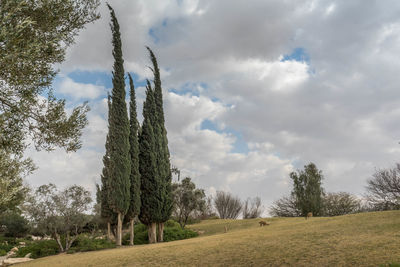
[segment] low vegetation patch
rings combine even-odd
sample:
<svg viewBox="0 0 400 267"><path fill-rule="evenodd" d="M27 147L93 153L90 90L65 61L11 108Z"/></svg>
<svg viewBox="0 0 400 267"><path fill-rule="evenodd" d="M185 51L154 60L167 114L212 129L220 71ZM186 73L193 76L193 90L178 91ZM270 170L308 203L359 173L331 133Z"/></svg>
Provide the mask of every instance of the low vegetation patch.
<svg viewBox="0 0 400 267"><path fill-rule="evenodd" d="M177 240L181 240L191 238L198 236L198 233L190 229L182 229L178 223L172 220L170 220L165 223L164 234L164 242L168 242ZM148 236L147 226L138 223L135 227L134 245L138 245L147 244L149 243ZM125 234L123 238L123 245L129 245L129 234Z"/></svg>
<svg viewBox="0 0 400 267"><path fill-rule="evenodd" d="M93 251L98 250L104 249L115 248L116 247L115 243L112 242L106 239L95 239L84 236L81 236L77 238L77 239L73 244L69 251L67 253L71 254L77 252Z"/></svg>
<svg viewBox="0 0 400 267"><path fill-rule="evenodd" d="M48 256L55 255L59 252L59 248L55 240L43 240L39 241L32 241L28 243L27 243L25 247L21 247L17 252L17 257L24 257L28 254L31 253L31 258L35 259Z"/></svg>

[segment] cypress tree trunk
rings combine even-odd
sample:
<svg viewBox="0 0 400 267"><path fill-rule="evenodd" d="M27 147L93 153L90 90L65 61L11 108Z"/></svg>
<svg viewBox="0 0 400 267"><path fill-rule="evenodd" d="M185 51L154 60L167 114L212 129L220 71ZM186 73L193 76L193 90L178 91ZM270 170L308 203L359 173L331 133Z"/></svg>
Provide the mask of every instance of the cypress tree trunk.
<svg viewBox="0 0 400 267"><path fill-rule="evenodd" d="M157 226L158 226L157 237L157 242L163 242L164 227L164 223L162 222L163 223L158 223Z"/></svg>
<svg viewBox="0 0 400 267"><path fill-rule="evenodd" d="M117 246L121 246L122 244L122 215L119 211L118 216L117 233L116 244Z"/></svg>
<svg viewBox="0 0 400 267"><path fill-rule="evenodd" d="M148 225L148 230L149 244L155 243L157 242L156 229L156 223L150 223L152 224Z"/></svg>
<svg viewBox="0 0 400 267"><path fill-rule="evenodd" d="M130 245L133 246L134 244L134 219L131 219L130 224Z"/></svg>
<svg viewBox="0 0 400 267"><path fill-rule="evenodd" d="M107 224L107 237L110 242L112 240L111 233L111 224L109 221Z"/></svg>

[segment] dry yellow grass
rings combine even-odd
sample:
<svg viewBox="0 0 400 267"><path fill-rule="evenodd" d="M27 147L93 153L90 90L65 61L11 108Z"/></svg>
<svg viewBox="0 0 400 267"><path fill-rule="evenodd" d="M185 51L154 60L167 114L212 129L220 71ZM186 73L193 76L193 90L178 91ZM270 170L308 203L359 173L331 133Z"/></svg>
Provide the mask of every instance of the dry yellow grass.
<svg viewBox="0 0 400 267"><path fill-rule="evenodd" d="M216 266L376 266L393 262L400 262L400 211L390 211L359 214L327 218L312 218L308 220L301 218L281 218L267 219L271 226L259 227L258 220L210 220L190 227L194 229L205 231L201 237L185 240L159 244L130 247L68 255L64 254L40 259L19 266L38 266L42 267L73 266ZM228 233L223 233L228 225Z"/></svg>

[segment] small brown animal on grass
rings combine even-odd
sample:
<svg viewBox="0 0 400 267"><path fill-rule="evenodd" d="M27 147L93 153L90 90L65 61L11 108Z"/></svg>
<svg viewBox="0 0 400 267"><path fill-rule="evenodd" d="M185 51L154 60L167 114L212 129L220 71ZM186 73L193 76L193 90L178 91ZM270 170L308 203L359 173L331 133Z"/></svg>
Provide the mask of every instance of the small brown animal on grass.
<svg viewBox="0 0 400 267"><path fill-rule="evenodd" d="M310 213L307 213L306 218L307 219L311 217L313 217L313 213L312 212L308 212Z"/></svg>
<svg viewBox="0 0 400 267"><path fill-rule="evenodd" d="M260 227L265 226L270 224L265 221L261 221L259 222L260 226Z"/></svg>

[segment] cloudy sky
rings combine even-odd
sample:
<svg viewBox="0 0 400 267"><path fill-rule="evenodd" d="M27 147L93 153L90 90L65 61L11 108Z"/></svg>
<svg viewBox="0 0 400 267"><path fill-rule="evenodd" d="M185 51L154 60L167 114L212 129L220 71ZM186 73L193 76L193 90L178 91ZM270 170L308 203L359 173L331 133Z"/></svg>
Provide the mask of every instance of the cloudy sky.
<svg viewBox="0 0 400 267"><path fill-rule="evenodd" d="M363 0L344 1L250 0L243 1L221 0L115 0L109 2L115 9L121 28L125 69L134 75L140 116L144 97L144 80L152 76L147 67L150 63L145 46L150 46L156 54L161 67L167 128L172 164L182 170L182 176L191 176L198 186L212 193L218 190L229 191L243 198L261 196L266 207L291 190L290 172L302 167L312 161L324 172L323 185L327 191L345 191L360 195L364 193L365 182L377 168L391 167L400 158L400 16L400 2ZM67 154L60 149L50 153L29 151L40 169L26 179L33 186L52 182L62 187L76 183L93 190L100 177L107 125L106 118L107 110L106 95L111 89L112 51L109 13L103 2L100 9L102 18L82 31L73 47L68 50L67 59L59 68L60 72L54 84L58 97L66 98L70 108L87 101L90 105L89 122L83 137L83 147L79 152Z"/></svg>

